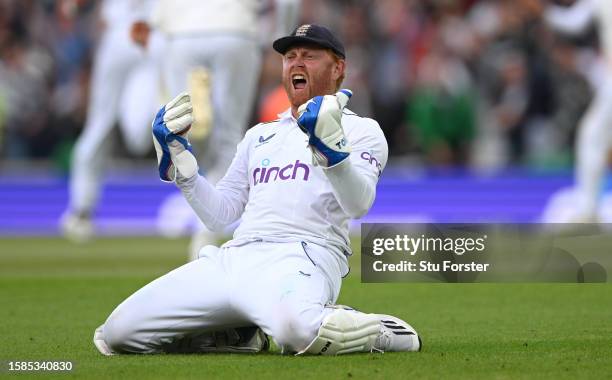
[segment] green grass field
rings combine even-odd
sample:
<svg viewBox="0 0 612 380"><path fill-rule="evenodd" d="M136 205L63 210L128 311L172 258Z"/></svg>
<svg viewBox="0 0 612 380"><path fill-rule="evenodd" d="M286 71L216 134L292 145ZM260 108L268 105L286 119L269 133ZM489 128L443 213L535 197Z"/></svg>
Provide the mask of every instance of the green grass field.
<svg viewBox="0 0 612 380"><path fill-rule="evenodd" d="M119 302L149 281L184 262L188 240L145 239L141 238L102 239L88 245L73 245L59 239L28 239L0 239L0 326L2 346L0 350L0 377L117 378L220 378L333 379L364 378L368 379L475 378L583 378L587 379L612 378L612 285L605 284L360 284L357 254L352 274L345 280L339 302L367 311L394 314L409 321L423 336L424 350L418 353L359 354L335 357L293 357L269 353L258 355L217 354L211 355L174 355L102 357L91 343L93 332ZM71 373L23 373L7 372L7 360L70 360L75 364Z"/></svg>

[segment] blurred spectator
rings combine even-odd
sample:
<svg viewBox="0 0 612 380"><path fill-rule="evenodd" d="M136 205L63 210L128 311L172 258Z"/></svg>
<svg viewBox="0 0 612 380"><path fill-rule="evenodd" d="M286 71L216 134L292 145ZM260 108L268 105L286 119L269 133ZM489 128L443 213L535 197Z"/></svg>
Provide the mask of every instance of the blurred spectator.
<svg viewBox="0 0 612 380"><path fill-rule="evenodd" d="M45 140L48 103L48 98L46 78L46 67L49 60L42 49L32 44L25 24L33 11L30 2L19 2L13 1L0 4L0 102L3 116L0 125L4 130L3 153L6 157L15 158L43 155L49 151L42 152L35 147L42 146L41 140Z"/></svg>
<svg viewBox="0 0 612 380"><path fill-rule="evenodd" d="M551 56L554 63L551 74L555 98L555 108L550 120L558 132L557 148L564 163L570 163L571 149L574 145L576 134L576 128L592 99L593 92L588 80L581 72L580 63L580 55L573 40L561 36L556 36L552 48Z"/></svg>
<svg viewBox="0 0 612 380"><path fill-rule="evenodd" d="M486 3L481 2L472 10L471 21L479 35L480 46L475 65L476 76L482 105L480 109L486 114L481 117L485 124L480 126L481 133L489 133L486 129L497 129L504 140L502 144L505 149L495 151L500 164L520 164L530 155L531 138L538 135L537 130L547 124L541 120L549 119L554 110L554 95L550 75L549 51L547 34L541 20L541 8L539 2L531 0L512 1L508 0L498 0ZM484 26L477 26L485 17L494 20Z"/></svg>
<svg viewBox="0 0 612 380"><path fill-rule="evenodd" d="M456 15L456 3L450 2L431 11L436 13L429 28L428 43L429 48L417 62L415 84L408 101L407 114L408 126L413 129L420 147L425 155L426 161L438 165L467 164L470 143L475 133L475 100L471 75L460 55L465 53L471 43L471 33ZM451 33L455 29L461 33Z"/></svg>
<svg viewBox="0 0 612 380"><path fill-rule="evenodd" d="M77 17L79 11L90 12L90 7L78 8L79 2L66 0L50 2L5 0L0 3L0 97L4 111L2 155L14 159L50 157L61 140L75 128L77 124L63 124L62 120L83 117L85 92L87 87L90 53L90 43L87 31L90 27L90 20L86 17Z"/></svg>
<svg viewBox="0 0 612 380"><path fill-rule="evenodd" d="M428 161L435 164L463 164L467 163L469 144L475 133L475 110L474 99L471 87L471 79L464 64L459 60L446 54L440 49L435 49L421 60L418 68L415 87L408 101L407 121L410 127L414 128L420 145Z"/></svg>
<svg viewBox="0 0 612 380"><path fill-rule="evenodd" d="M426 32L420 28L424 25L419 18L417 1L389 0L373 3L370 13L372 32L367 40L371 42L368 48L371 60L369 67L369 78L368 85L371 90L371 97L374 116L379 122L388 141L390 154L406 153L408 142L405 134L401 127L404 117L405 102L412 80L415 62L418 57L419 44L417 38Z"/></svg>

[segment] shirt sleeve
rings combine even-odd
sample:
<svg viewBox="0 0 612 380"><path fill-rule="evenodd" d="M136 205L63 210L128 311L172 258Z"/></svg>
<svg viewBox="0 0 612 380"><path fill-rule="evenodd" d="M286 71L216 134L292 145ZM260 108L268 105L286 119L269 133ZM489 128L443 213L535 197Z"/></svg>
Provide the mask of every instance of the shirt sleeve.
<svg viewBox="0 0 612 380"><path fill-rule="evenodd" d="M351 153L348 159L334 167L324 170L331 184L337 200L344 211L351 217L356 219L365 215L373 204L376 194L376 187L379 177L387 162L388 154L388 148L386 140L378 124L374 120L362 118L352 115L347 115L342 118L358 118L359 123L347 137L351 145Z"/></svg>
<svg viewBox="0 0 612 380"><path fill-rule="evenodd" d="M245 208L248 198L249 189L248 174L248 134L238 146L237 151L229 168L224 177L214 186L203 177L197 174L190 178L178 177L176 183L182 192L185 198L204 225L212 231L219 231L240 218Z"/></svg>

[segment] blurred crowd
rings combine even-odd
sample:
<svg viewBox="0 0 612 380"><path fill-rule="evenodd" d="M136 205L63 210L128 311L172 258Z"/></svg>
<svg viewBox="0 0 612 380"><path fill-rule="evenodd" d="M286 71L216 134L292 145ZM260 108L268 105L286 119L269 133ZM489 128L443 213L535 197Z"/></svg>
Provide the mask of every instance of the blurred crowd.
<svg viewBox="0 0 612 380"><path fill-rule="evenodd" d="M576 127L592 96L593 82L597 82L598 40L596 27L577 37L556 33L547 26L543 18L547 0L309 0L302 2L301 22L326 25L339 34L347 49L348 74L344 85L356 93L349 107L359 114L376 118L386 134L393 159L411 158L425 165L449 165L494 168L512 165L560 166L571 164ZM43 158L64 162L84 124L92 59L101 27L97 15L97 0L0 0L0 156L3 160ZM254 108L253 123L270 118L271 103L283 102L279 91L280 59L277 53L266 47L258 101ZM557 5L572 2L556 0Z"/></svg>

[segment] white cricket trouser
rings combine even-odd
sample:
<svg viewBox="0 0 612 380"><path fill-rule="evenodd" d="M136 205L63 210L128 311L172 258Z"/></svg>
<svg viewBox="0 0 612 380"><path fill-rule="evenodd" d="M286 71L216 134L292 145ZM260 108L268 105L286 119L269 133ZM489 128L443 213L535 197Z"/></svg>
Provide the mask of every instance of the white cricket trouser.
<svg viewBox="0 0 612 380"><path fill-rule="evenodd" d="M603 179L608 160L608 154L612 144L612 67L607 67L605 76L602 83L596 91L595 95L579 126L576 147L576 180L580 197L579 206L579 214L588 217L595 217Z"/></svg>
<svg viewBox="0 0 612 380"><path fill-rule="evenodd" d="M125 28L107 31L100 41L95 57L86 123L73 151L70 186L70 209L79 212L90 211L96 204L99 194L101 177L104 164L110 153L107 139L112 128L118 120L127 148L136 154L145 154L152 145L150 124L159 106L159 71L155 56L158 52L147 52L132 42Z"/></svg>
<svg viewBox="0 0 612 380"><path fill-rule="evenodd" d="M203 35L169 37L164 62L164 79L171 96L188 90L188 76L196 68L204 67L209 71L211 78L211 86L210 90L213 116L213 125L211 133L205 146L196 146L195 151L198 156L200 166L207 178L214 183L224 175L235 153L237 144L241 141L252 111L261 65L261 52L256 40L239 34L218 34L211 33Z"/></svg>
<svg viewBox="0 0 612 380"><path fill-rule="evenodd" d="M136 292L117 307L108 318L103 327L104 340L114 352L152 353L163 352L163 346L186 336L229 328L256 325L273 338L284 352L301 351L316 337L323 318L331 311L324 305L336 302L341 286L341 275L338 263L325 248L309 243L270 243L258 242L235 247L229 247L211 251L206 249L203 257L182 266L155 280Z"/></svg>

